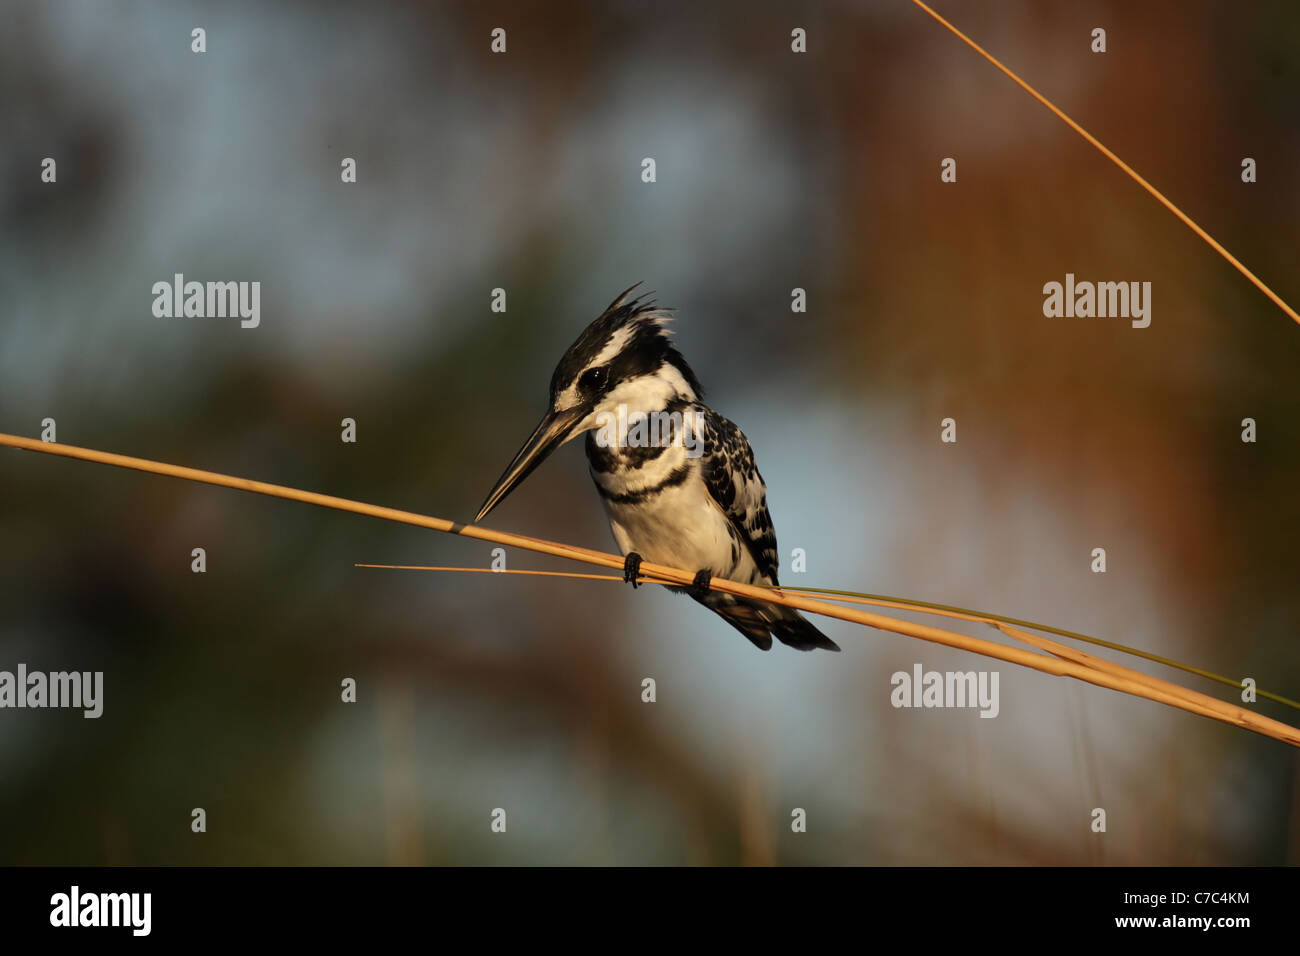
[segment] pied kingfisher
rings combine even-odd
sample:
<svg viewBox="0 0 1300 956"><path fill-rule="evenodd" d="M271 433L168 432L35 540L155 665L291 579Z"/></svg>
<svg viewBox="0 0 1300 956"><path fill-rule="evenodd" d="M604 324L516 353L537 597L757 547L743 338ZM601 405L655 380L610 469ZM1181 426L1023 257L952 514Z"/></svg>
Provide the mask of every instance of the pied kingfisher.
<svg viewBox="0 0 1300 956"><path fill-rule="evenodd" d="M692 588L686 589L696 600L718 613L760 649L769 650L773 637L797 650L840 648L793 609L772 603L752 601L708 589L711 575L750 584L777 585L778 550L766 503L765 486L747 439L737 426L701 402L701 383L668 337L669 312L640 297L628 300L634 286L620 295L566 350L551 378L548 411L488 495L475 520L480 522L555 449L584 432L591 475L602 498L615 540L625 557L624 578L636 587L641 559L673 567L698 570ZM648 422L669 422L665 432L646 427Z"/></svg>

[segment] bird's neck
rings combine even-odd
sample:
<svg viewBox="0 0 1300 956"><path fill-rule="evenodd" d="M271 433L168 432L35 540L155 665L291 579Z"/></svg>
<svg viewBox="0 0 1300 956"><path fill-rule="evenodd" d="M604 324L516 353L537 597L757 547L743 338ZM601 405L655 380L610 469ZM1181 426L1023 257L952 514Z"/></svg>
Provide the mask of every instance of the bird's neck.
<svg viewBox="0 0 1300 956"><path fill-rule="evenodd" d="M675 394L657 402L641 402L640 407L624 404L602 413L596 427L587 432L585 445L589 463L600 484L602 475L610 476L671 471L700 456L704 437L704 416L702 406L692 398Z"/></svg>
<svg viewBox="0 0 1300 956"><path fill-rule="evenodd" d="M607 408L625 409L628 413L647 414L664 411L697 401L697 392L691 381L675 366L666 362L654 372L639 376L622 383L611 391L602 405Z"/></svg>

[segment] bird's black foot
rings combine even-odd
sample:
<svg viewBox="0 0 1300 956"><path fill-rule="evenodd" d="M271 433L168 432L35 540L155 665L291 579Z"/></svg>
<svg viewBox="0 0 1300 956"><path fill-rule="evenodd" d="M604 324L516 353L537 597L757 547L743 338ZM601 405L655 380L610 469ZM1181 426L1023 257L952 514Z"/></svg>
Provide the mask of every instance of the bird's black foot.
<svg viewBox="0 0 1300 956"><path fill-rule="evenodd" d="M624 569L624 582L632 584L634 589L639 587L638 575L642 559L641 555L635 552L630 552L625 556Z"/></svg>
<svg viewBox="0 0 1300 956"><path fill-rule="evenodd" d="M713 576L710 569L705 568L697 572L690 588L690 594L698 600L703 600L708 594L710 590L709 584Z"/></svg>

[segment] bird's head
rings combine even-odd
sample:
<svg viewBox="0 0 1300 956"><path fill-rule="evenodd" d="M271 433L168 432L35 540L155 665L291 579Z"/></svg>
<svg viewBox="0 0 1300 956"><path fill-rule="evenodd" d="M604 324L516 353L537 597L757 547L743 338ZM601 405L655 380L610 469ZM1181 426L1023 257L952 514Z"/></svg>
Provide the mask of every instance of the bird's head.
<svg viewBox="0 0 1300 956"><path fill-rule="evenodd" d="M630 412L652 412L662 410L675 400L695 401L703 393L697 378L671 342L667 325L672 315L643 296L628 299L635 285L617 297L565 352L552 375L547 412L491 490L474 521L480 521L558 447L599 425L604 413L615 414L622 405Z"/></svg>

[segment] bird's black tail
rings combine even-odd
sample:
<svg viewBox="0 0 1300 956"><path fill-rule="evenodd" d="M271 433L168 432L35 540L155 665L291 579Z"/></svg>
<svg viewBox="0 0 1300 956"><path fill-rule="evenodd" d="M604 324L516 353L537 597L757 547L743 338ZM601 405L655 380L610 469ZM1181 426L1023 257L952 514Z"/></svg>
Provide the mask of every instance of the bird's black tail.
<svg viewBox="0 0 1300 956"><path fill-rule="evenodd" d="M714 591L697 600L714 610L760 649L770 650L773 636L782 643L799 650L825 649L838 652L840 648L797 611L780 605L753 602Z"/></svg>
<svg viewBox="0 0 1300 956"><path fill-rule="evenodd" d="M794 609L778 605L770 605L780 616L771 624L771 633L781 642L796 649L805 651L820 649L839 652L840 647Z"/></svg>

